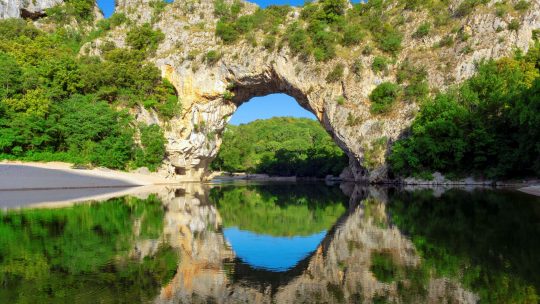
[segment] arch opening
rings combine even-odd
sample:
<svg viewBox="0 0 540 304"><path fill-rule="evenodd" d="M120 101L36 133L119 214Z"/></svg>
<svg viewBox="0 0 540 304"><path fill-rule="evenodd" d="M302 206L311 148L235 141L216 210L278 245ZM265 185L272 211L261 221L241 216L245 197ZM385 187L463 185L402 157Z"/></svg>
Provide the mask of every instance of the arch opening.
<svg viewBox="0 0 540 304"><path fill-rule="evenodd" d="M277 93L264 96L254 97L240 105L234 113L228 123L234 125L245 124L260 119L269 119L275 117L285 117L306 118L316 120L316 116L311 112L302 107L294 98L284 93Z"/></svg>
<svg viewBox="0 0 540 304"><path fill-rule="evenodd" d="M348 164L347 156L312 112L307 110L310 104L298 102L296 98L284 93L274 93L266 95L255 97L243 102L239 95L235 95L238 106L221 135L222 141L216 156L210 164L210 170L218 174L246 176L257 174L280 177L295 177L324 178L328 176L338 177Z"/></svg>
<svg viewBox="0 0 540 304"><path fill-rule="evenodd" d="M337 107L336 98L345 95L342 86L334 86L334 91L329 91L326 85L308 85L309 82L300 82L290 75L288 67L282 63L275 63L265 67L259 67L252 73L248 73L240 66L213 65L211 70L197 70L193 76L177 78L170 71L166 73L179 92L179 98L183 100L183 113L176 126L170 129L167 156L163 169L169 174L182 181L193 181L210 180L226 172L236 171L222 166L214 166L214 159L218 156L224 137L226 142L227 130L232 117L236 111L242 111L241 105L245 104L248 108L252 99L279 94L286 94L301 108L315 116L316 120L311 121L326 137L329 142L330 149L324 149L323 155L329 151L334 151L333 157L338 155L337 150L343 157L343 164L339 173L335 170L328 174L346 181L364 181L366 172L360 164L361 155L357 144L348 141L349 135L338 131L335 127L343 123L335 119L347 119L341 107ZM300 153L288 152L284 148L275 159L285 159L305 162L303 168L327 168L332 165L342 164L342 161L330 161L320 154L316 161ZM269 175L325 178L321 173L304 170L299 174L282 163L275 162L273 171L264 170L256 166L251 166L248 174L255 173L270 173ZM219 71L227 70L228 74L219 81L215 77ZM180 176L175 173L175 167L184 167L185 174ZM257 141L241 138L245 142L249 143ZM193 70L181 70L189 75ZM274 142L281 143L281 139Z"/></svg>

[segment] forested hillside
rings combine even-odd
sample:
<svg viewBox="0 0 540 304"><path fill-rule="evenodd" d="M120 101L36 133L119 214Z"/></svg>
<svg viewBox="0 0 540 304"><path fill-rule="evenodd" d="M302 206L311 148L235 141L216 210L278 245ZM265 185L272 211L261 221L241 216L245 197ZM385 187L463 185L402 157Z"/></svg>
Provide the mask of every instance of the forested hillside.
<svg viewBox="0 0 540 304"><path fill-rule="evenodd" d="M235 172L266 173L271 175L284 176L295 176L324 177L328 175L339 175L347 163L347 157L316 120L282 117L263 120L257 120L250 123L237 126L230 125L226 129L220 151L217 157L211 165L211 169Z"/></svg>
<svg viewBox="0 0 540 304"><path fill-rule="evenodd" d="M540 176L540 44L537 40L534 45L526 55L518 51L514 57L479 63L477 74L462 84L425 101L418 114L407 137L395 143L389 158L393 171L402 176L416 176L429 177L429 173L440 171L450 177L459 177L473 175L477 177L501 179Z"/></svg>
<svg viewBox="0 0 540 304"><path fill-rule="evenodd" d="M79 54L82 45L106 31L127 21L122 15L115 15L109 19L98 22L96 27L91 26L93 1L89 7L74 5L85 1L73 1L63 6L50 9L48 21L50 30L46 31L36 28L32 22L18 19L0 20L0 159L56 160L122 169L144 166L154 170L160 165L165 153L164 140L160 127L156 125L149 126L137 123L127 110L139 106L154 110L165 120L175 115L180 107L173 87L161 78L159 70L153 65L145 62L145 58L156 48L163 34L148 27L133 27L128 34L128 48L117 48L113 43L102 45L103 57ZM61 25L71 18L78 27Z"/></svg>

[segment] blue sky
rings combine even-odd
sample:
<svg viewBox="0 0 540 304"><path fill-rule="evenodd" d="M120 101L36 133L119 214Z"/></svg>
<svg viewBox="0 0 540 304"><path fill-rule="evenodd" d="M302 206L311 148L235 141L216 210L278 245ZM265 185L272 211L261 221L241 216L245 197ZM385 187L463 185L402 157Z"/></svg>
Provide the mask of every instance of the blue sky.
<svg viewBox="0 0 540 304"><path fill-rule="evenodd" d="M230 123L236 125L249 122L258 119L264 119L279 116L284 116L301 117L315 119L315 116L298 105L294 98L284 94L273 94L267 96L254 98L240 106L231 119ZM291 5L303 5L304 0L257 0L251 1L256 3L262 7L266 7L269 5L282 5L286 4ZM106 17L108 17L114 13L114 0L97 0L98 5L101 9ZM170 0L166 2L171 2Z"/></svg>
<svg viewBox="0 0 540 304"><path fill-rule="evenodd" d="M299 6L304 4L305 0L253 0L249 2L253 2L264 8L270 5L290 5ZM114 0L97 0L98 5L101 9L106 17L109 17L114 11ZM164 0L167 2L172 2L172 0Z"/></svg>
<svg viewBox="0 0 540 304"><path fill-rule="evenodd" d="M284 116L301 117L315 119L314 115L303 108L297 103L295 99L285 94L273 94L262 97L253 98L239 107L230 120L230 124L236 125L246 123L258 119L264 119L279 116Z"/></svg>
<svg viewBox="0 0 540 304"><path fill-rule="evenodd" d="M237 257L254 268L283 272L292 268L312 252L315 251L326 235L326 231L307 236L279 237L254 233L255 232L241 230L236 227L228 227L223 230L224 236L234 251Z"/></svg>

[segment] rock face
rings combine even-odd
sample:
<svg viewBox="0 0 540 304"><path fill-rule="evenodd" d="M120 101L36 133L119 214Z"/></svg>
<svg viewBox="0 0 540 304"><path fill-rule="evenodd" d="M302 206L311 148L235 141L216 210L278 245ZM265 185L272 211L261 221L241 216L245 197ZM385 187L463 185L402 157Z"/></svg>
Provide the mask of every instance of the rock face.
<svg viewBox="0 0 540 304"><path fill-rule="evenodd" d="M396 71L404 61L426 70L431 91L442 90L471 76L475 71L475 63L480 60L510 55L515 49L528 50L534 30L540 28L540 0L531 0L526 11L515 11L502 15L495 13L496 0L480 6L465 17L450 17L450 25L435 28L425 38L417 38L413 35L421 23L432 20L426 11L403 10L397 14L402 20L398 28L403 35L402 48L386 72L376 73L370 68L376 56L390 56L376 49L371 53L362 52L368 42L348 48L337 46L337 57L327 62L317 62L312 58L301 58L291 53L286 42L270 50L263 46L264 33L256 32L248 43L244 38L231 45L224 44L214 33L218 19L214 13L214 0L177 1L169 5L162 11L149 0L122 0L117 2L117 11L126 14L132 25L150 23L165 34L165 38L151 60L161 69L162 75L174 85L182 104L182 113L170 121L159 121L156 115L142 110L137 114L140 120L157 122L164 128L167 141L167 156L161 169L166 175L182 180L203 180L208 177L208 166L218 152L223 132L231 116L240 105L254 97L277 93L284 93L294 97L301 106L313 113L339 146L348 154L350 166L341 176L358 181L377 182L388 180L386 156L392 143L405 134L419 107L413 100L402 100L389 114L371 114L369 96L377 85L385 81L396 82ZM100 54L99 45L105 41L112 41L119 47L124 47L128 25L123 25L111 31L104 37L87 45L89 54ZM284 33L286 27L300 18L301 8L291 8L279 30ZM343 77L337 81L327 81L327 76L339 63L344 66ZM253 13L257 8L255 4L244 2L240 15ZM220 55L218 60L207 61L205 55L211 50ZM451 0L448 12L454 12L463 0ZM58 0L38 1L31 7L40 7ZM365 68L355 73L352 66L357 61ZM11 11L14 3L1 6L2 11ZM230 5L234 0L224 0Z"/></svg>
<svg viewBox="0 0 540 304"><path fill-rule="evenodd" d="M19 18L21 17L33 19L43 15L45 10L52 7L63 3L63 0L0 0L0 19L11 18Z"/></svg>

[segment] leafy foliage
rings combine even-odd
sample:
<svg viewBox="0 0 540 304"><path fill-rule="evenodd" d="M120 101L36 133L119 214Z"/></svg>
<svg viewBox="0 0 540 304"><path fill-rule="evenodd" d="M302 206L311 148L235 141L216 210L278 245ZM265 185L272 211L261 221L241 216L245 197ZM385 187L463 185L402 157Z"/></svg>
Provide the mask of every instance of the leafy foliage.
<svg viewBox="0 0 540 304"><path fill-rule="evenodd" d="M347 164L347 158L317 122L307 119L285 118L274 118L266 120L258 120L241 126L229 126L224 134L223 144L218 155L211 165L212 170L221 170L233 172L255 172L281 176L306 176L323 177L329 174L338 175Z"/></svg>
<svg viewBox="0 0 540 304"><path fill-rule="evenodd" d="M127 33L126 40L127 44L134 49L139 50L146 52L155 52L159 44L164 38L164 34L159 30L154 30L149 23L142 24L144 25L134 27Z"/></svg>
<svg viewBox="0 0 540 304"><path fill-rule="evenodd" d="M156 125L152 125L148 126L142 125L140 128L140 134L141 146L137 149L136 154L136 166L142 167L143 166L148 166L151 171L155 171L162 161L165 155L165 139L162 130Z"/></svg>
<svg viewBox="0 0 540 304"><path fill-rule="evenodd" d="M109 200L104 203L82 204L66 208L46 209L29 209L18 211L0 211L0 257L0 281L3 287L0 293L1 298L13 303L68 302L115 302L119 295L128 302L148 302L159 293L159 288L172 279L177 267L178 256L169 246L162 246L153 254L142 259L132 258L130 252L138 241L152 240L158 239L163 230L163 220L164 212L161 202L153 195L147 199L123 198ZM140 227L139 232L135 231L136 226Z"/></svg>
<svg viewBox="0 0 540 304"><path fill-rule="evenodd" d="M66 0L64 5L58 5L53 7L46 10L47 15L57 23L62 24L68 22L69 17L74 17L78 21L93 21L94 17L93 11L95 3L93 0Z"/></svg>
<svg viewBox="0 0 540 304"><path fill-rule="evenodd" d="M372 104L370 109L372 113L379 114L385 113L389 111L397 100L400 94L401 90L399 85L389 82L384 82L375 88L370 95L370 99Z"/></svg>
<svg viewBox="0 0 540 304"><path fill-rule="evenodd" d="M0 20L0 76L0 155L4 158L13 158L37 160L59 160L80 163L88 163L113 168L124 169L135 164L156 168L156 158L162 158L163 154L160 149L151 149L140 159L135 151L146 147L139 147L132 138L138 128L127 111L115 110L117 106L128 107L139 105L153 108L166 120L177 114L179 109L178 99L171 84L161 79L159 69L145 61L146 44L132 34L133 47L141 50L116 49L114 45L104 50L104 59L78 55L83 39L74 32L60 27L52 33L44 33L24 20ZM160 132L154 132L154 136L162 136ZM152 42L158 40L146 37ZM156 153L153 157L149 153Z"/></svg>
<svg viewBox="0 0 540 304"><path fill-rule="evenodd" d="M410 136L397 142L389 159L394 172L400 175L412 175L436 171L458 175L462 175L472 173L481 177L498 178L536 176L540 175L540 111L540 102L538 98L540 90L539 50L540 46L536 44L526 56L518 54L513 58L504 58L497 61L488 61L480 64L476 75L458 87L446 93L442 93L423 104L417 117L413 123Z"/></svg>

